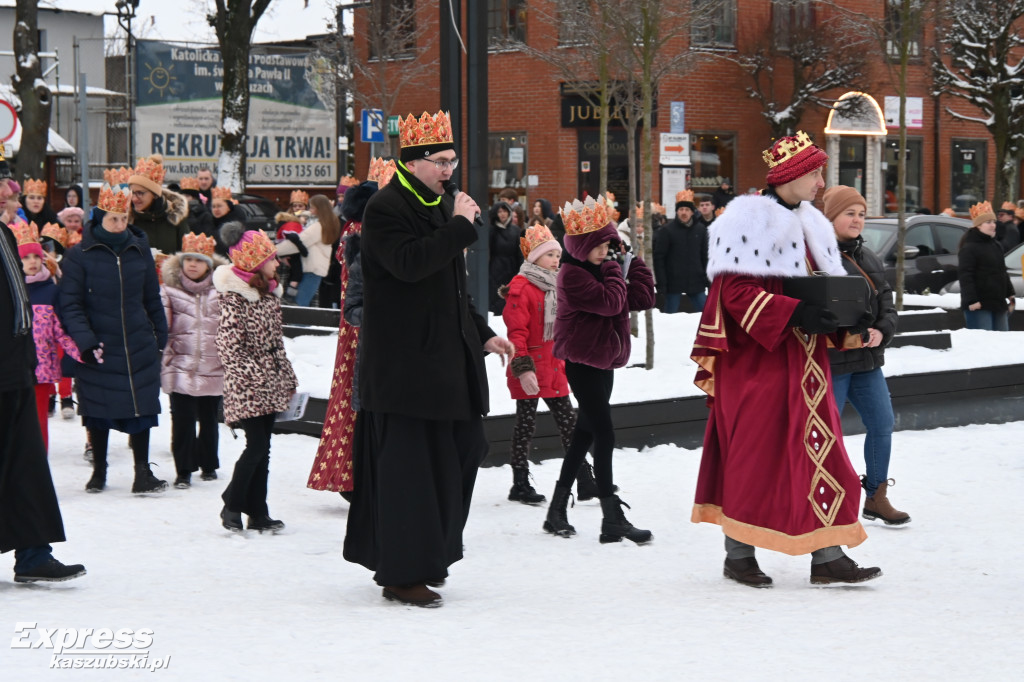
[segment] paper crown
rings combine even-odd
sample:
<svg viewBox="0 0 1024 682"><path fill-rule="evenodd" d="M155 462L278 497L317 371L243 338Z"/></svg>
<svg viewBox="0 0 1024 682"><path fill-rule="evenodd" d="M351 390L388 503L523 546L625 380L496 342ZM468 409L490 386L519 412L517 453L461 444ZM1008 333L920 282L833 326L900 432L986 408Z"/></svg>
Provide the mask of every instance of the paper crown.
<svg viewBox="0 0 1024 682"><path fill-rule="evenodd" d="M212 237L202 234L196 234L192 231L182 237L182 252L189 253L200 254L212 258L216 244L216 240Z"/></svg>
<svg viewBox="0 0 1024 682"><path fill-rule="evenodd" d="M995 220L995 214L992 208L991 203L987 201L983 201L975 204L970 207L970 213L972 225L976 227L985 222Z"/></svg>
<svg viewBox="0 0 1024 682"><path fill-rule="evenodd" d="M67 248L69 237L68 232L63 226L53 223L46 223L40 232L40 237L52 239L63 247Z"/></svg>
<svg viewBox="0 0 1024 682"><path fill-rule="evenodd" d="M14 235L19 247L27 244L38 243L39 239L39 231L35 222L26 223L19 220L9 226Z"/></svg>
<svg viewBox="0 0 1024 682"><path fill-rule="evenodd" d="M555 240L549 228L545 225L535 225L526 229L524 236L520 238L520 247L524 258L528 258L533 249L546 243Z"/></svg>
<svg viewBox="0 0 1024 682"><path fill-rule="evenodd" d="M567 235L577 236L598 230L606 226L611 220L610 212L603 197L598 195L596 199L588 196L584 203L575 198L571 205L568 201L560 211Z"/></svg>
<svg viewBox="0 0 1024 682"><path fill-rule="evenodd" d="M108 213L127 215L130 204L131 192L127 185L118 185L115 187L105 184L100 191L97 204L97 208Z"/></svg>
<svg viewBox="0 0 1024 682"><path fill-rule="evenodd" d="M356 178L352 176L346 175L341 178L339 182L339 186L352 187L359 185L360 181Z"/></svg>
<svg viewBox="0 0 1024 682"><path fill-rule="evenodd" d="M371 160L367 181L377 182L379 188L389 183L396 170L396 162L392 159L385 160L381 157L376 157Z"/></svg>
<svg viewBox="0 0 1024 682"><path fill-rule="evenodd" d="M941 211L941 215L945 215L951 217L955 217L955 212L953 208L949 207L947 207Z"/></svg>
<svg viewBox="0 0 1024 682"><path fill-rule="evenodd" d="M771 169L783 164L792 159L807 149L815 147L812 141L804 131L798 131L796 135L791 137L782 137L775 142L770 149L763 151L763 159Z"/></svg>
<svg viewBox="0 0 1024 682"><path fill-rule="evenodd" d="M1004 201L1000 207L999 212L1005 212L1013 214L1018 207L1014 202L1010 201Z"/></svg>
<svg viewBox="0 0 1024 682"><path fill-rule="evenodd" d="M30 195L40 195L45 197L47 194L47 185L44 180L26 179L23 185L23 194L27 196Z"/></svg>
<svg viewBox="0 0 1024 682"><path fill-rule="evenodd" d="M231 189L228 187L213 187L211 190L211 199L219 199L227 201L233 201Z"/></svg>
<svg viewBox="0 0 1024 682"><path fill-rule="evenodd" d="M651 208L652 214L666 215L666 210L665 206L661 204L656 202L651 202Z"/></svg>
<svg viewBox="0 0 1024 682"><path fill-rule="evenodd" d="M73 230L68 233L68 239L67 248L71 247L81 242L82 238L82 234L78 231Z"/></svg>
<svg viewBox="0 0 1024 682"><path fill-rule="evenodd" d="M162 156L156 155L147 158L139 158L136 165L128 182L131 184L139 184L155 194L159 194L166 174L166 171L162 164Z"/></svg>
<svg viewBox="0 0 1024 682"><path fill-rule="evenodd" d="M453 137L450 116L448 112L440 111L433 115L424 111L418 120L410 113L404 120L399 117L399 133L401 148L440 144L449 144L453 143Z"/></svg>
<svg viewBox="0 0 1024 682"><path fill-rule="evenodd" d="M721 214L725 212L726 208L727 207L723 206L714 211L714 214L716 218L720 216Z"/></svg>
<svg viewBox="0 0 1024 682"><path fill-rule="evenodd" d="M685 201L693 203L694 201L694 192L689 189L677 191L675 198L676 202Z"/></svg>
<svg viewBox="0 0 1024 682"><path fill-rule="evenodd" d="M240 269L249 272L253 272L260 268L265 262L276 255L276 247L262 231L251 230L244 233L240 241L229 249L229 257L233 264Z"/></svg>
<svg viewBox="0 0 1024 682"><path fill-rule="evenodd" d="M197 191L200 189L199 182L198 178L194 177L183 177L179 182L179 186L181 190Z"/></svg>
<svg viewBox="0 0 1024 682"><path fill-rule="evenodd" d="M103 171L104 181L107 185L115 186L128 183L128 179L132 176L133 172L132 169L123 166L117 169L106 169Z"/></svg>
<svg viewBox="0 0 1024 682"><path fill-rule="evenodd" d="M299 190L292 190L290 197L290 204L300 203L304 205L309 205L309 195L305 191Z"/></svg>

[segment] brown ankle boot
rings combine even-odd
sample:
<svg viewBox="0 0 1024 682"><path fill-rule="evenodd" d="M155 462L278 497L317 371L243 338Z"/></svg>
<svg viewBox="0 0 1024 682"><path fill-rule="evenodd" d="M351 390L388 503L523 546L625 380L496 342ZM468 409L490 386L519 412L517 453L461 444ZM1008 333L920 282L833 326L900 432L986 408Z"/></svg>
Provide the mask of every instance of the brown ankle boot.
<svg viewBox="0 0 1024 682"><path fill-rule="evenodd" d="M862 512L863 518L871 520L878 519L883 521L886 525L902 525L910 522L911 518L908 514L894 508L887 498L887 487L895 484L893 478L881 483L872 497L866 498Z"/></svg>
<svg viewBox="0 0 1024 682"><path fill-rule="evenodd" d="M389 601L396 601L408 605L426 608L434 608L442 606L443 602L441 595L427 588L425 584L419 583L410 585L392 586L384 586L382 592L382 596Z"/></svg>

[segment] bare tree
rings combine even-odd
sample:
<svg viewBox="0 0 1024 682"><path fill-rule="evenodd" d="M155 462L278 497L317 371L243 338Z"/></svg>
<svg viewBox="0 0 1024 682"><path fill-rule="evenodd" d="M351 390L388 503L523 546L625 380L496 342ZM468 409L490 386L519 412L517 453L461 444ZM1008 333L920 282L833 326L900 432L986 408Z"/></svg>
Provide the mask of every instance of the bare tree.
<svg viewBox="0 0 1024 682"><path fill-rule="evenodd" d="M317 56L331 67L336 79L322 79L323 97L338 98L334 88L345 89L352 97L353 101L364 108L381 110L385 121L396 109L398 100L407 87L423 80L426 75L437 73L438 59L425 59L436 41L436 36L419 31L415 27L427 24L426 12L437 10L411 0L392 0L388 2L372 2L368 7L356 9L363 13L365 30L358 36L348 36L337 30L336 22L328 25L333 37L318 44ZM336 3L334 15L340 18L340 6L348 3ZM349 106L344 102L339 102L338 106Z"/></svg>
<svg viewBox="0 0 1024 682"><path fill-rule="evenodd" d="M249 59L252 36L258 22L270 4L270 0L215 0L215 13L207 16L208 23L215 29L223 61L222 119L221 128L221 149L218 161L218 183L240 193L244 189L246 156L245 143L247 131L250 98L249 87Z"/></svg>
<svg viewBox="0 0 1024 682"><path fill-rule="evenodd" d="M52 93L42 77L41 63L39 58L38 23L38 0L17 0L15 12L16 23L13 34L16 70L12 79L15 90L20 100L19 118L22 128L21 142L17 154L17 176L20 181L26 178L44 178L46 153L48 143L52 104Z"/></svg>
<svg viewBox="0 0 1024 682"><path fill-rule="evenodd" d="M738 64L747 78L744 91L761 105L762 115L769 124L773 137L780 137L794 133L808 107L834 108L837 103L836 97L826 94L865 89L865 66L864 47L871 34L861 30L838 14L818 20L814 11L827 4L798 0L783 0L772 3L772 11L782 18L765 25L763 31L748 47L735 55L722 57ZM843 100L838 106L858 107L858 99ZM847 109L844 114L856 114Z"/></svg>
<svg viewBox="0 0 1024 682"><path fill-rule="evenodd" d="M939 31L941 44L933 55L934 95L946 94L964 101L976 111L968 113L946 107L947 112L956 118L983 124L992 136L996 149L996 164L994 204L1015 198L1019 167L1024 151L1024 59L1021 54L1024 41L1021 29L1024 18L1024 0L1003 0L999 2L984 0L949 0L945 5Z"/></svg>

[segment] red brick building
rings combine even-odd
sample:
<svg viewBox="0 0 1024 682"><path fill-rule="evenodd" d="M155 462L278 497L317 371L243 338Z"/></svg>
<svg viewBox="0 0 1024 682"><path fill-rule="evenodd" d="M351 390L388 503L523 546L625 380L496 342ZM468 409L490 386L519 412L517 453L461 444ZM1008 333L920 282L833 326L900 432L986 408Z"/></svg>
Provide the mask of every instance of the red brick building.
<svg viewBox="0 0 1024 682"><path fill-rule="evenodd" d="M712 192L723 178L730 178L737 193L762 187L766 169L760 154L772 142L771 130L758 103L744 92L748 79L732 58L763 37L766 28L796 31L818 31L833 6L808 0L725 0L711 26L674 37L670 49L699 51L704 59L689 71L663 79L657 94L658 108L653 140L655 167L652 179L655 199L673 196L682 175L694 190ZM546 197L556 206L586 191L597 192L597 128L593 124L593 110L580 98L566 93L555 69L519 50L491 49L488 62L489 202L504 186L515 186L524 202ZM936 213L948 205L963 213L974 200L993 199L995 147L985 126L953 118L945 107L973 115L963 102L949 97L932 97L928 54L936 39L934 26L927 26L919 37L909 79L907 207L925 206ZM873 41L865 50L868 62L865 92L879 104L853 123L854 132L836 131L838 120L828 127L829 109L809 106L797 125L830 152L827 183L856 185L866 195L872 215L894 210L898 128L885 126L885 98L897 96L882 45ZM554 4L549 0L479 0L487 3L489 36L499 41L511 37L543 51L573 49L560 44ZM673 103L683 103L683 126L690 145L688 163L678 166L659 166L660 135L673 132ZM400 93L397 114L433 112L440 108L439 77ZM611 134L609 186L623 205L627 197L625 132L619 126ZM439 3L418 2L416 39L439 34ZM843 2L843 8L882 20L886 10L886 0ZM356 9L354 27L356 50L367 53L365 10ZM370 155L369 144L355 144L357 176L365 177ZM777 87L785 90L788 68L784 59L778 64ZM835 100L851 89L840 86L824 94ZM422 59L438 60L436 39ZM379 0L388 4L407 4L414 0Z"/></svg>

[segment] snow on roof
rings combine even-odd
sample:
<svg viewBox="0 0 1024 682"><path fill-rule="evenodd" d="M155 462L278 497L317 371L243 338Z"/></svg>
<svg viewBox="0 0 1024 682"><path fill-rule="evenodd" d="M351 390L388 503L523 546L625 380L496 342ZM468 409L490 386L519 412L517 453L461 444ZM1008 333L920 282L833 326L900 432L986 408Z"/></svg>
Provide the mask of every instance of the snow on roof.
<svg viewBox="0 0 1024 682"><path fill-rule="evenodd" d="M75 154L75 148L64 138L51 128L49 131L49 137L47 147L47 153L51 154L70 155ZM11 157L16 157L19 150L23 128L19 125L10 139L4 142L6 154Z"/></svg>

